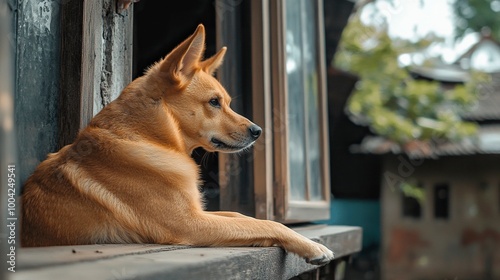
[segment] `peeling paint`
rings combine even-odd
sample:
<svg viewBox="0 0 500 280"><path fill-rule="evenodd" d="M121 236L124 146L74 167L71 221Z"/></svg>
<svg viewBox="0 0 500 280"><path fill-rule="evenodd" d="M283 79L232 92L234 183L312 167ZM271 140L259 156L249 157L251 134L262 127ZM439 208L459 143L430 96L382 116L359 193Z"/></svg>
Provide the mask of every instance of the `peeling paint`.
<svg viewBox="0 0 500 280"><path fill-rule="evenodd" d="M43 0L35 4L31 1L22 1L22 10L25 11L25 17L29 20L24 23L25 28L30 22L37 23L32 25L32 32L39 36L49 36L52 30L52 26L58 23L53 22L54 18L53 16L54 10L58 5L58 1Z"/></svg>
<svg viewBox="0 0 500 280"><path fill-rule="evenodd" d="M51 9L51 1L45 0L38 4L38 7L40 16L39 20L41 32L42 33L51 31L52 16Z"/></svg>

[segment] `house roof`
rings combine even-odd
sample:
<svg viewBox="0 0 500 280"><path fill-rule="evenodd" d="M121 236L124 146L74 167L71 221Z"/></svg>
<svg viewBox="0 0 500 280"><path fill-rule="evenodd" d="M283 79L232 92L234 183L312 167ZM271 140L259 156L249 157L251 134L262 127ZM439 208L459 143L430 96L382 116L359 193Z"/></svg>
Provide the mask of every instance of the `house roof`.
<svg viewBox="0 0 500 280"><path fill-rule="evenodd" d="M479 85L478 90L478 102L476 107L470 112L464 115L464 119L475 121L496 120L500 120L500 43L493 39L489 30L485 30L482 35L481 39L475 44L456 61L454 65L461 65L462 67L480 70L490 73L492 78L492 82L488 84Z"/></svg>
<svg viewBox="0 0 500 280"><path fill-rule="evenodd" d="M432 158L442 156L485 154L500 154L500 48L500 44L488 35L483 34L482 39L461 56L454 64L448 65L437 64L432 67L413 65L409 66L409 71L423 78L430 79L446 83L459 84L467 81L470 77L466 69L487 70L491 76L491 82L478 85L477 90L478 101L473 108L461 117L468 121L479 122L479 132L472 138L468 138L459 142L441 141L443 142L414 140L401 145L381 136L366 136L361 144L351 146L351 152L357 153L380 154L400 154L405 153L411 157L424 158ZM487 121L490 125L484 125ZM482 66L483 69L475 66Z"/></svg>
<svg viewBox="0 0 500 280"><path fill-rule="evenodd" d="M477 105L473 109L473 110L463 115L464 119L474 121L500 120L500 73L494 73L496 74L491 74L492 82L487 84L480 85L478 88L478 100Z"/></svg>
<svg viewBox="0 0 500 280"><path fill-rule="evenodd" d="M474 108L463 116L465 120L477 122L485 121L496 122L496 124L480 124L478 134L473 138L469 138L457 143L447 141L440 143L434 141L430 142L415 141L411 141L402 146L392 141L380 136L366 136L363 140L361 144L351 146L351 152L356 153L381 154L400 154L405 153L411 157L424 158L433 158L443 156L468 155L479 154L500 154L500 114L500 73L496 73L492 75L492 82L478 87L478 101Z"/></svg>
<svg viewBox="0 0 500 280"><path fill-rule="evenodd" d="M432 67L419 65L411 65L408 70L412 73L422 77L443 82L454 83L463 83L467 81L470 77L469 73L465 70L461 68L456 65L452 64L453 65L437 65Z"/></svg>
<svg viewBox="0 0 500 280"><path fill-rule="evenodd" d="M482 154L500 154L500 125L484 125L479 127L478 134L473 138L467 138L459 142L441 142L433 141L429 142L417 141L411 141L402 146L392 141L380 136L368 136L364 138L361 144L357 145L352 145L350 150L354 153L373 154L383 155L384 154L402 154L404 153L413 158L436 158L442 156L452 156Z"/></svg>
<svg viewBox="0 0 500 280"><path fill-rule="evenodd" d="M496 73L500 72L500 43L492 38L491 33L487 32L481 34L481 39L464 53L464 54L460 56L454 64L462 67L466 69L471 69L478 70L483 72L492 73Z"/></svg>

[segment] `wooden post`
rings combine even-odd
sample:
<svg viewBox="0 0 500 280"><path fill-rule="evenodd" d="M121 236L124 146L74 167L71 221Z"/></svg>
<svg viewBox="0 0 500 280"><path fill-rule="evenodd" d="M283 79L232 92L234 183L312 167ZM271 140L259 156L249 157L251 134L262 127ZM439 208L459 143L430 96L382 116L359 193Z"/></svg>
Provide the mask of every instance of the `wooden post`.
<svg viewBox="0 0 500 280"><path fill-rule="evenodd" d="M249 58L245 54L241 43L248 32L243 30L242 20L244 20L245 7L249 2L242 1L222 0L215 0L216 14L217 48L224 46L228 48L223 66L217 71L217 76L230 95L242 97L233 99L232 108L238 113L249 116L251 115L251 98L245 103L245 92L248 88L244 87L243 67L244 59ZM225 210L236 211L251 216L255 216L255 210L253 182L253 165L254 159L251 153L238 154L218 153L219 164L220 206L220 210Z"/></svg>
<svg viewBox="0 0 500 280"><path fill-rule="evenodd" d="M252 1L250 6L251 12L251 52L252 100L252 104L255 104L252 109L252 121L260 125L264 130L263 134L253 149L253 170L255 202L255 217L261 219L274 219L274 213L273 170L273 144L271 90L270 58L269 1L264 0L262 1Z"/></svg>
<svg viewBox="0 0 500 280"><path fill-rule="evenodd" d="M61 8L61 87L59 112L60 116L59 123L60 128L59 145L61 147L70 143L75 139L80 129L84 128L95 114L118 96L123 88L132 80L133 5L118 15L115 0L95 0L91 1L73 0L65 0Z"/></svg>

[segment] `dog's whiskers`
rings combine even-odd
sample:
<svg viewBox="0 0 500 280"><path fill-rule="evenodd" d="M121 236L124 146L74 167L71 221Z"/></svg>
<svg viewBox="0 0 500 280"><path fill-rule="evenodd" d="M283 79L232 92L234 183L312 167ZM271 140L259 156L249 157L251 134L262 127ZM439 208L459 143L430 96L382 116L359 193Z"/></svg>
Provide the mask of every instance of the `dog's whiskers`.
<svg viewBox="0 0 500 280"><path fill-rule="evenodd" d="M202 157L201 162L200 160L200 165L204 167L208 167L208 165L210 161L210 157L212 153L208 152L205 152Z"/></svg>

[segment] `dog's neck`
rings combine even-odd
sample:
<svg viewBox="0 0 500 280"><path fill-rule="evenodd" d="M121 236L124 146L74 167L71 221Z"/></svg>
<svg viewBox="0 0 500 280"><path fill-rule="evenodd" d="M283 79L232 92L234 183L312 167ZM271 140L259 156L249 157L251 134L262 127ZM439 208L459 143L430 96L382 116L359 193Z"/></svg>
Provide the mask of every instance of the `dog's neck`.
<svg viewBox="0 0 500 280"><path fill-rule="evenodd" d="M91 121L90 126L105 129L117 136L124 139L145 139L156 144L178 151L182 151L189 156L197 146L182 130L172 111L163 99L154 97L148 96L148 92L152 92L154 87L159 85L149 84L147 80L143 80L139 77L138 82L134 82L124 89L122 93L116 100L109 104ZM109 119L113 119L114 123L109 123ZM131 124L141 123L141 126ZM181 133L173 133L173 131L178 131Z"/></svg>
<svg viewBox="0 0 500 280"><path fill-rule="evenodd" d="M175 146L176 150L180 150L185 151L187 155L191 155L194 149L198 147L195 142L191 140L192 138L187 135L182 129L179 124L180 123L175 116L169 107L166 103L162 101L162 107L164 118L160 117L166 129L165 133L165 137L163 139L163 144L170 147ZM170 133L174 130L181 132L179 133Z"/></svg>
<svg viewBox="0 0 500 280"><path fill-rule="evenodd" d="M186 152L186 154L191 155L194 150L199 147L199 144L193 140L192 135L188 135L182 128L180 125L181 121L177 118L183 113L179 113L179 109L174 108L166 102L164 96L168 91L179 92L184 90L183 86L180 85L179 81L175 81L163 76L164 75L158 73L158 65L154 65L144 77L144 81L141 83L143 87L147 87L145 91L151 99L156 100L162 104L162 113L160 116L160 121L165 122L163 127L166 128L167 138L164 143L168 146L172 145ZM181 132L179 133L172 133L172 129ZM160 93L162 95L152 95L150 94ZM184 87L188 85L185 83Z"/></svg>

